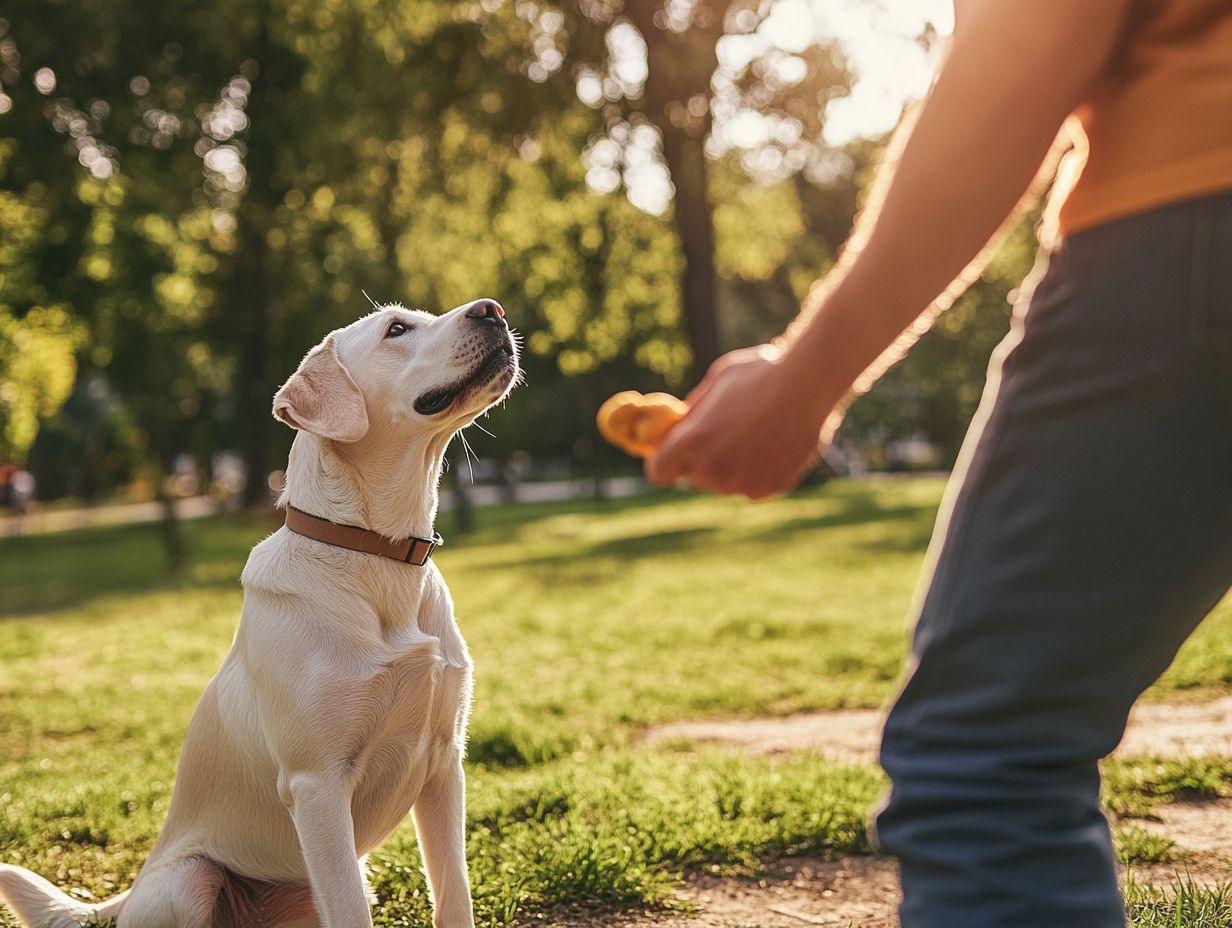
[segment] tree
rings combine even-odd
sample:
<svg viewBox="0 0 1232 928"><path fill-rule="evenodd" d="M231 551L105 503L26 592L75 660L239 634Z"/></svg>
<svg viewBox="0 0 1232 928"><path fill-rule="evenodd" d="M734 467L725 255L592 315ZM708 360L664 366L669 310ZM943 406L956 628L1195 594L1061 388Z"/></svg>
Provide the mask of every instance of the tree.
<svg viewBox="0 0 1232 928"><path fill-rule="evenodd" d="M765 40L748 43L753 53L719 59L720 41L731 36L755 37L775 7L769 0L700 0L688 4L662 0L624 0L624 4L585 0L577 4L566 3L549 15L566 17L571 28L560 30L556 53L567 65L541 77L575 82L583 99L605 110L609 135L619 134L624 148L637 136L623 127L652 126L673 188L672 215L683 258L680 283L685 327L693 354L691 380L696 381L723 348L716 308L719 302L710 160L728 145L715 138L716 117L755 116L768 131L756 146L758 157L768 152L774 165L767 173L788 176L800 172L822 152L821 131L827 101L849 91L851 77L834 43L819 41L790 53ZM635 60L644 55L644 70Z"/></svg>
<svg viewBox="0 0 1232 928"><path fill-rule="evenodd" d="M642 322L626 333L611 311L589 325L565 322L568 306L583 316L601 300L578 301L572 274L587 273L592 297L612 246L592 241L608 227L643 227L656 246L632 262L646 267L674 260L660 248L663 223L587 186L577 152L603 125L601 114L579 103L574 87L524 78L539 28L509 4L489 14L473 5L356 0L307 5L267 0L261 4L171 2L148 9L132 0L99 6L18 1L6 22L0 78L6 90L0 124L10 141L0 192L34 210L16 219L29 248L0 253L0 273L29 276L31 286L14 295L12 315L23 319L48 300L63 308L82 336L74 347L82 378L101 377L133 416L140 446L165 470L177 453L196 448L206 469L211 448L239 442L247 449L249 500L262 501L270 447L285 447L290 435L267 427L273 382L328 328L351 321L365 307L360 291L440 309L485 292L516 295L531 281L546 281L540 293L525 292L535 326L552 330L533 346L559 371L597 352L609 359L675 328L679 304L670 285L649 288L655 335ZM511 234L542 216L541 235L523 254L492 240L491 217L498 212ZM679 340L667 351L647 349L644 363L663 371L680 361ZM536 168L532 149L564 134L570 137ZM542 274L560 256L564 275Z"/></svg>
<svg viewBox="0 0 1232 928"><path fill-rule="evenodd" d="M292 439L269 421L273 387L322 334L369 309L361 293L438 310L484 295L500 298L526 339L529 390L516 394L486 452L503 458L519 449L606 465L591 447L594 409L606 394L626 386L683 390L719 349L772 337L787 323L812 279L831 262L852 218L868 145L831 152L820 138L826 102L851 84L835 46L818 40L784 49L763 34L775 13L771 0L456 2L429 0L230 0L82 3L12 0L0 29L0 370L0 423L9 456L25 454L35 421L54 422L31 461L48 468L108 456L100 480L140 473L152 487L188 452L207 476L214 449L244 448L250 502L266 502L265 473ZM940 388L934 404L912 406L939 430L947 415ZM59 475L41 484L93 494L100 484ZM67 432L87 426L107 433L78 443ZM739 139L730 129L737 121L756 130ZM953 333L960 349L974 318Z"/></svg>
<svg viewBox="0 0 1232 928"><path fill-rule="evenodd" d="M720 353L717 317L717 281L715 268L713 217L705 146L712 128L711 87L718 64L716 44L723 34L725 4L696 3L691 15L677 21L658 0L627 0L625 10L646 45L647 71L642 104L637 111L659 130L662 154L674 186L673 214L683 256L682 295L686 328L693 353L692 381L696 382Z"/></svg>
<svg viewBox="0 0 1232 928"><path fill-rule="evenodd" d="M84 334L63 305L49 299L37 282L33 258L48 232L49 214L38 202L37 192L0 189L0 418L0 461L14 461L22 465L38 434L40 420L53 416L68 398L76 376L76 351ZM11 140L0 144L0 178L4 178L15 146Z"/></svg>

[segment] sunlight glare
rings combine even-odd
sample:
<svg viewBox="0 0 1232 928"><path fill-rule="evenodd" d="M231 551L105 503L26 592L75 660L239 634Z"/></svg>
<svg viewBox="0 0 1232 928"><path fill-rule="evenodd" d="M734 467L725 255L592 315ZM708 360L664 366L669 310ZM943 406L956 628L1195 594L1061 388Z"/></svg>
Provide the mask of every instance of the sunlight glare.
<svg viewBox="0 0 1232 928"><path fill-rule="evenodd" d="M932 80L936 51L928 52L916 41L930 22L940 37L948 36L953 29L953 9L951 0L814 0L809 5L821 20L823 33L840 38L857 81L851 95L834 101L828 108L824 139L831 145L838 145L857 137L879 135L892 129L899 120L904 104L925 95Z"/></svg>
<svg viewBox="0 0 1232 928"><path fill-rule="evenodd" d="M934 54L923 49L917 40L930 22L940 37L952 32L953 12L950 0L779 0L754 36L724 39L723 59L733 65L771 46L797 54L819 39L839 39L856 79L851 96L834 100L828 108L825 141L835 147L858 137L878 136L895 127L905 103L926 93L935 65Z"/></svg>

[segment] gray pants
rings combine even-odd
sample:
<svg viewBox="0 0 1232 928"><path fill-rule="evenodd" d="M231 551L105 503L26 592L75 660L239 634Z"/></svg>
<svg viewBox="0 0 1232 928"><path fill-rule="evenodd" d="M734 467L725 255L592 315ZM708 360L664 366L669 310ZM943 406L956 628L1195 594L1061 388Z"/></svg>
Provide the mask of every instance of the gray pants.
<svg viewBox="0 0 1232 928"><path fill-rule="evenodd" d="M904 928L1117 928L1125 924L1108 826L1100 810L1098 761L1118 745L1133 701L1167 666L1179 647L1232 584L1232 194L1175 204L1072 235L1043 260L1046 269L993 360L988 387L947 494L929 555L931 571L919 603L909 676L885 726L881 760L893 784L873 827L880 848L901 858Z"/></svg>

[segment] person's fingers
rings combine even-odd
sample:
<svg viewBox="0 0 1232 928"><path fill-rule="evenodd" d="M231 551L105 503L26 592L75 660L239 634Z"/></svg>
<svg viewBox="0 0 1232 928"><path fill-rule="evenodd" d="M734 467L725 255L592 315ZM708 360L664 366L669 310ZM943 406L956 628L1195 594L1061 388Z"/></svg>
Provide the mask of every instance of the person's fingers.
<svg viewBox="0 0 1232 928"><path fill-rule="evenodd" d="M790 492L799 482L807 469L807 465L785 468L763 460L748 462L749 470L742 479L736 480L733 492L737 492L753 500L760 500Z"/></svg>
<svg viewBox="0 0 1232 928"><path fill-rule="evenodd" d="M656 482L660 482L666 466L663 462L669 462L674 460L680 448L698 419L705 416L705 411L701 401L708 389L704 379L685 399L687 408L682 418L669 426L654 451L646 457L646 475Z"/></svg>
<svg viewBox="0 0 1232 928"><path fill-rule="evenodd" d="M723 492L719 479L707 471L703 470L698 472L689 472L686 476L687 482L696 490L703 492Z"/></svg>
<svg viewBox="0 0 1232 928"><path fill-rule="evenodd" d="M773 475L767 474L761 462L747 462L724 475L720 482L720 492L732 495L742 495L754 500L773 495L778 491L778 482Z"/></svg>
<svg viewBox="0 0 1232 928"><path fill-rule="evenodd" d="M646 478L651 482L657 485L666 485L663 479L661 470L659 464L659 452L656 451L646 457L643 462L643 468Z"/></svg>
<svg viewBox="0 0 1232 928"><path fill-rule="evenodd" d="M648 478L654 483L665 486L673 483L683 475L688 467L692 435L696 431L686 419L671 429L655 451L645 459L645 471Z"/></svg>
<svg viewBox="0 0 1232 928"><path fill-rule="evenodd" d="M660 485L669 485L683 478L698 490L728 493L755 492L766 495L779 489L765 472L766 463L758 450L755 459L741 465L743 447L757 432L757 410L750 410L748 402L733 402L745 394L757 395L757 391L742 388L756 382L758 370L752 350L725 355L713 364L700 384L688 397L689 411L664 437L659 446L645 461L645 471L649 479Z"/></svg>

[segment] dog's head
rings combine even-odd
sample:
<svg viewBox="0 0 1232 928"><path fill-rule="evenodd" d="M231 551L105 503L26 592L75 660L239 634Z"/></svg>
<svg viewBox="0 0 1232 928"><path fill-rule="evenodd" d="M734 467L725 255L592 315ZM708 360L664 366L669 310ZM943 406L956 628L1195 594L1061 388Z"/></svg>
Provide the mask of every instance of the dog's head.
<svg viewBox="0 0 1232 928"><path fill-rule="evenodd" d="M483 298L440 315L388 305L331 334L310 351L274 398L273 415L289 425L338 442L358 442L374 427L406 436L452 434L509 394L519 374L518 349L498 302Z"/></svg>

